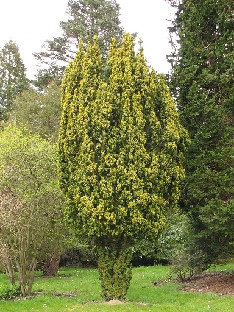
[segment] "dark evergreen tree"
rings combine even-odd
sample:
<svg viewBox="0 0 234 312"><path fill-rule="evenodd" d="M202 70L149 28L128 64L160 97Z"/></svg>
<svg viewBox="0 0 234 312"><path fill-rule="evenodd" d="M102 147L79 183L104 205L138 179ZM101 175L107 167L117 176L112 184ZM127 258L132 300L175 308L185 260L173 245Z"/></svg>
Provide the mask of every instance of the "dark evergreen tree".
<svg viewBox="0 0 234 312"><path fill-rule="evenodd" d="M12 109L13 105L13 102L17 95L21 94L25 90L29 87L29 82L26 76L26 70L20 55L18 47L15 42L9 40L0 50L0 120L7 120L9 113Z"/></svg>
<svg viewBox="0 0 234 312"><path fill-rule="evenodd" d="M171 1L173 5L177 2L177 10L176 17L171 28L171 33L175 47L178 42L177 49L169 58L172 64L172 74L170 78L170 86L176 101L183 126L187 128L191 138L191 144L187 156L186 164L187 178L184 186L183 203L184 209L189 212L196 234L196 247L204 252L208 262L233 256L233 229L234 219L233 180L234 176L233 167L233 134L234 120L233 116L234 96L234 4L233 0L182 0L184 1Z"/></svg>
<svg viewBox="0 0 234 312"><path fill-rule="evenodd" d="M85 46L92 39L94 35L98 35L101 52L104 57L106 56L112 38L116 38L118 42L122 38L123 30L120 25L119 14L119 6L115 0L69 0L67 11L69 17L67 21L62 21L60 24L63 34L59 37L46 41L44 47L44 51L33 55L41 62L43 66L47 64L47 68L42 69L38 72L37 81L37 85L45 86L56 77L61 77L68 62L72 60L75 56L78 44L81 38Z"/></svg>

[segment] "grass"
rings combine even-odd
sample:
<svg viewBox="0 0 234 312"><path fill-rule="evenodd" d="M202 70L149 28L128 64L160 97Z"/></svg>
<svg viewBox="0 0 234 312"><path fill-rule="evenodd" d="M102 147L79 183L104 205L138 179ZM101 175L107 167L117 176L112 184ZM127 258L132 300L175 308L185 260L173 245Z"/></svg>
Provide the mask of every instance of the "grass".
<svg viewBox="0 0 234 312"><path fill-rule="evenodd" d="M199 294L180 291L180 285L173 282L169 282L163 283L159 286L154 286L153 282L157 280L167 280L170 274L170 268L163 266L155 266L153 267L139 267L133 269L133 276L127 296L126 302L121 304L113 305L108 304L102 301L100 294L101 289L98 278L98 273L96 269L72 268L64 268L58 272L63 276L52 278L46 278L38 276L35 281L34 288L34 292L41 293L34 297L12 301L0 301L0 311L5 312L25 312L32 311L36 312L40 311L57 312L85 312L126 311L171 312L204 312L206 311L229 312L233 311L234 303L234 298L230 296L219 296L211 293L205 294ZM4 274L0 274L0 291L8 286L7 278ZM230 271L234 269L234 265L226 265L228 266L215 267L214 270Z"/></svg>

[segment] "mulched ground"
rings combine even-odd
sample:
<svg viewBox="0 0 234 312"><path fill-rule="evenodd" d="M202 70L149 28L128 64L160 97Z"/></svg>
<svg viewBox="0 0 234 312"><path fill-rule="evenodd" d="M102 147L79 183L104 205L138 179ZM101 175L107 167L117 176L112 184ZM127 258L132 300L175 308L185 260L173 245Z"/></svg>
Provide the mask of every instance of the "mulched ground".
<svg viewBox="0 0 234 312"><path fill-rule="evenodd" d="M182 290L186 291L190 291L202 293L212 292L217 294L220 295L227 295L234 296L234 272L230 273L224 273L221 272L217 273L205 273L193 276L193 277L183 282L183 286Z"/></svg>

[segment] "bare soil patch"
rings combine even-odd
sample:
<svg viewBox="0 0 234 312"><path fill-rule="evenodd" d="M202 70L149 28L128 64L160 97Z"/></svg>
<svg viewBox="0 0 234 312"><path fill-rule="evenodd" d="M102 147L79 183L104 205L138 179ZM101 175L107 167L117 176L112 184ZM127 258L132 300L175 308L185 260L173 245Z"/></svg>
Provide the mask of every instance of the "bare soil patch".
<svg viewBox="0 0 234 312"><path fill-rule="evenodd" d="M80 295L80 291L76 291L69 293L61 293L54 291L55 292L51 291L47 292L43 291L39 291L37 292L33 292L33 296L46 295L50 294L51 295L55 297L56 297L73 298L77 296L79 293Z"/></svg>
<svg viewBox="0 0 234 312"><path fill-rule="evenodd" d="M108 305L115 305L122 304L126 304L129 302L125 301L115 300L111 300L106 302L104 302ZM146 306L147 304L143 302L139 302L135 304L138 304L136 305L142 306Z"/></svg>
<svg viewBox="0 0 234 312"><path fill-rule="evenodd" d="M106 302L106 304L111 305L123 304L125 302L123 302L119 300L113 300L115 299L111 300L110 300Z"/></svg>
<svg viewBox="0 0 234 312"><path fill-rule="evenodd" d="M205 273L193 276L193 277L188 279L183 282L183 288L181 288L185 291L190 291L202 293L212 292L217 294L218 295L225 295L234 296L234 272L230 273L227 273L219 272L217 273Z"/></svg>

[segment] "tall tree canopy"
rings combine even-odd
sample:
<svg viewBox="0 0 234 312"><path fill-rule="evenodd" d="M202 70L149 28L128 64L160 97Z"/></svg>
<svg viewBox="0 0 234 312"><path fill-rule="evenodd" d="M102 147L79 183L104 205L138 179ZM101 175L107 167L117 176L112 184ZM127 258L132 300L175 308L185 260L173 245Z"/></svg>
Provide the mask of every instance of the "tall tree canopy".
<svg viewBox="0 0 234 312"><path fill-rule="evenodd" d="M77 229L78 233L96 245L98 249L98 264L104 299L124 299L131 277L130 263L131 257L130 248L137 238L155 238L166 223L165 213L175 205L179 197L179 184L184 174L182 163L186 133L179 122L177 111L163 77L159 76L148 68L142 49L135 55L133 37L126 33L120 47L113 40L106 63L102 61L97 39L86 48L80 43L76 57L67 69L63 83L62 113L59 142L60 172L60 182L68 203L66 212L67 216Z"/></svg>
<svg viewBox="0 0 234 312"><path fill-rule="evenodd" d="M16 125L20 126L26 126L27 129L33 133L41 136L42 138L51 140L53 142L57 142L61 110L60 107L61 91L61 87L55 83L51 83L50 85L41 92L34 89L36 88L31 88L25 91L20 95L16 97L11 114L10 118Z"/></svg>
<svg viewBox="0 0 234 312"><path fill-rule="evenodd" d="M99 37L99 43L102 55L106 56L112 38L116 38L119 42L122 37L124 31L120 25L119 14L119 6L115 0L69 0L67 10L69 17L67 21L62 21L60 25L63 33L61 37L54 38L53 40L47 40L44 46L44 51L39 53L35 53L35 56L43 65L48 64L48 68L40 70L38 74L38 83L46 83L54 77L61 76L68 62L74 58L80 38L86 46L88 42L92 39L95 34Z"/></svg>
<svg viewBox="0 0 234 312"><path fill-rule="evenodd" d="M171 89L176 100L182 123L188 130L192 141L187 155L186 166L187 176L184 191L184 197L183 204L185 208L191 215L196 232L196 237L198 245L207 256L208 261L227 256L233 255L233 224L234 220L233 197L233 130L234 120L233 116L234 90L234 51L233 47L234 41L234 2L230 0L185 0L177 2L177 12L171 32L178 41L179 45L177 50L170 57L172 64Z"/></svg>
<svg viewBox="0 0 234 312"><path fill-rule="evenodd" d="M9 40L0 50L0 120L5 120L8 118L8 114L12 109L12 105L14 100L17 95L21 94L21 92L29 87L29 82L26 76L26 70L20 55L18 47L15 42Z"/></svg>

